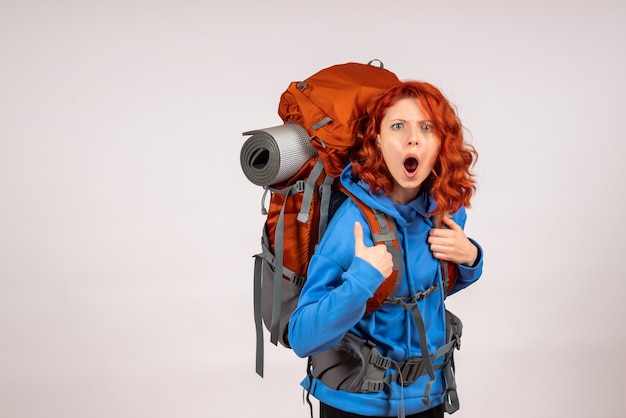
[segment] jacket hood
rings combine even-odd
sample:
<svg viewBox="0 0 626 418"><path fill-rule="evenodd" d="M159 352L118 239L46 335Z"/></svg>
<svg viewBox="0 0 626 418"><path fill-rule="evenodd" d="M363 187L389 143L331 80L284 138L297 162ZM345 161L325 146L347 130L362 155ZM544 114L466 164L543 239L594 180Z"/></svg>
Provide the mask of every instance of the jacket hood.
<svg viewBox="0 0 626 418"><path fill-rule="evenodd" d="M412 201L406 205L395 205L392 201L390 197L380 193L376 194L372 193L368 185L361 180L354 179L352 175L352 165L350 162L341 173L340 180L343 186L350 192L366 204L387 214L395 219L397 223L404 226L412 221L415 214L419 214L428 219L429 217L428 212L434 208L434 201L429 194L422 192Z"/></svg>

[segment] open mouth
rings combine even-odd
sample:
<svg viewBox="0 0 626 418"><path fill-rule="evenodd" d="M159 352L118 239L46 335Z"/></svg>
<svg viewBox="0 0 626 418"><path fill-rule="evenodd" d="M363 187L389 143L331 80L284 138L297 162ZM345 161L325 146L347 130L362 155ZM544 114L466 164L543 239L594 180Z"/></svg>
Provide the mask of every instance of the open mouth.
<svg viewBox="0 0 626 418"><path fill-rule="evenodd" d="M413 157L409 157L404 161L404 165L405 169L409 174L413 174L417 169L418 165L418 163L417 159Z"/></svg>

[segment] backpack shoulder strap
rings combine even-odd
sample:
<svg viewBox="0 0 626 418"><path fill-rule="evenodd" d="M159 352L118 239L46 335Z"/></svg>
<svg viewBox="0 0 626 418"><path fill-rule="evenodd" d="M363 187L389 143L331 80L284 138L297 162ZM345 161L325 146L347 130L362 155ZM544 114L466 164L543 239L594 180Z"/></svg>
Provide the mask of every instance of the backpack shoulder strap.
<svg viewBox="0 0 626 418"><path fill-rule="evenodd" d="M349 197L351 198L364 215L372 233L372 238L375 244L384 244L391 255L393 260L393 270L390 276L388 276L375 293L373 297L369 299L366 305L366 313L370 313L376 310L389 296L394 296L401 282L402 266L402 257L395 220L388 215L364 203L358 198L341 186L341 190Z"/></svg>
<svg viewBox="0 0 626 418"><path fill-rule="evenodd" d="M457 277L456 265L447 261L443 260L441 262L442 283L443 283L444 298L448 296L454 285L456 281ZM439 215L433 215L431 219L433 226L437 228L447 228L446 224L442 222Z"/></svg>

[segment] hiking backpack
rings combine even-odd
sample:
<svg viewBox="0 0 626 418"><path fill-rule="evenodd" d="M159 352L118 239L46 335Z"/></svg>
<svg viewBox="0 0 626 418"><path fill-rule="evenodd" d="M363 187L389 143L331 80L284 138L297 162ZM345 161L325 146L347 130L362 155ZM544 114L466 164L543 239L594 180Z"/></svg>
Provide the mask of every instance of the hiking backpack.
<svg viewBox="0 0 626 418"><path fill-rule="evenodd" d="M325 68L302 81L293 81L280 98L278 112L284 124L279 126L244 132L249 137L241 148L240 162L245 175L250 181L264 189L261 206L262 215L266 216L261 243L262 252L255 255L254 272L254 316L256 332L256 372L262 377L264 351L263 326L270 331L270 342L289 348L288 323L306 279L309 261L326 228L331 216L345 198L351 198L362 211L369 225L375 245L383 242L393 257L394 270L367 303L366 314L373 311L394 294L401 280L402 259L394 220L380 211L376 211L343 189L336 179L348 162L348 151L355 143L355 131L366 112L367 104L376 94L399 81L395 74L385 69L381 61L373 60L366 64L352 62ZM444 294L451 289L455 281L454 269L448 269L448 263L442 263ZM269 206L265 206L269 194Z"/></svg>

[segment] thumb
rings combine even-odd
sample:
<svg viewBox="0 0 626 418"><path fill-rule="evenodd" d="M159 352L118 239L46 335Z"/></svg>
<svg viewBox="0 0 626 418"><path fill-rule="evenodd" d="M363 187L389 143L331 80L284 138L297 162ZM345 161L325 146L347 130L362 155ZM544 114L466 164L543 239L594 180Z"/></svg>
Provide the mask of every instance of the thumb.
<svg viewBox="0 0 626 418"><path fill-rule="evenodd" d="M453 217L443 216L442 219L444 223L449 229L454 230L462 230L462 228L451 218Z"/></svg>
<svg viewBox="0 0 626 418"><path fill-rule="evenodd" d="M357 255L361 254L362 250L365 249L365 245L363 239L363 229L361 224L357 221L354 225L355 250L355 255Z"/></svg>

